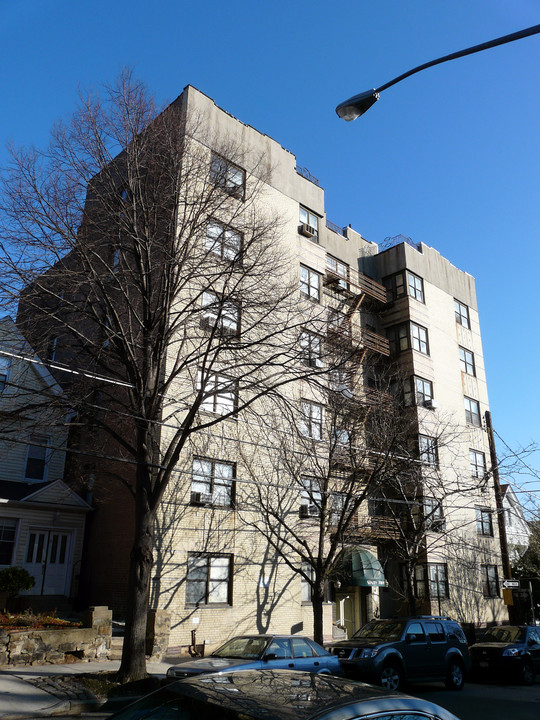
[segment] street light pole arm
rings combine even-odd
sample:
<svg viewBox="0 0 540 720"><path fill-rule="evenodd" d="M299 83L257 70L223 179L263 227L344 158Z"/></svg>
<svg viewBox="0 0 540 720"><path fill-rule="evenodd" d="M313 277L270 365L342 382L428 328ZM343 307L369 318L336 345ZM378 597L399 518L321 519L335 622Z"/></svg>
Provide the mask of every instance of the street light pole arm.
<svg viewBox="0 0 540 720"><path fill-rule="evenodd" d="M375 89L363 92L339 104L336 108L337 115L347 121L355 119L366 112L379 98L379 94L386 89L419 72L435 65L488 49L536 34L540 33L540 24L506 35L442 57L423 64L408 71Z"/></svg>

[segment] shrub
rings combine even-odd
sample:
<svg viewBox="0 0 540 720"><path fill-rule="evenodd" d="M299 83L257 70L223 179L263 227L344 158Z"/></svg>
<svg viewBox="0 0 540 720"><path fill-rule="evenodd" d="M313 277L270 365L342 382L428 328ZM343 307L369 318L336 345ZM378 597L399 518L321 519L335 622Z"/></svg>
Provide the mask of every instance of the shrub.
<svg viewBox="0 0 540 720"><path fill-rule="evenodd" d="M14 597L22 590L29 590L34 586L35 582L34 579L24 568L13 566L0 570L0 592L7 593L8 597Z"/></svg>

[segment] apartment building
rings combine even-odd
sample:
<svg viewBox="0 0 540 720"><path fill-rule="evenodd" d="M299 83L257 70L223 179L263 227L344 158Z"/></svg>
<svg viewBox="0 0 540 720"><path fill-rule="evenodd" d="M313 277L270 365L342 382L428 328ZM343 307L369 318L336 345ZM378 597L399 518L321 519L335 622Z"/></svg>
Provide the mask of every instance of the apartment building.
<svg viewBox="0 0 540 720"><path fill-rule="evenodd" d="M213 189L198 222L190 226L189 242L200 251L188 268L189 282L179 282L170 324L174 329L163 349L163 376L170 378L153 450L157 474L173 456L175 460L155 520L150 605L171 613L171 645L182 649L203 644L214 646L234 634L249 632L314 632L313 576L325 565L325 591L321 620L324 637L355 630L371 617L414 611L450 614L463 622L484 623L506 618L499 590L501 571L494 497L489 481L489 453L483 419L488 400L474 281L428 246L396 241L381 249L350 227L339 227L326 218L323 188L283 146L220 109L212 100L189 85L171 107L180 108L195 167L204 169L190 185L188 174L176 198L180 227L202 186ZM91 433L77 431L76 447L88 456L74 471L80 481L91 475L95 509L89 530L82 583L87 600L125 611L134 510L130 496L136 470L119 438L123 429L129 434L134 416L116 411L115 440L106 442L94 422ZM123 258L122 238L102 243L99 256L109 258L100 270L116 283L132 266ZM119 334L112 311L101 320L99 347L101 368L112 367ZM395 433L400 422L401 444L390 453L383 428ZM117 171L111 174L120 204L130 197ZM93 406L103 412L108 399L103 384ZM58 347L58 357L69 367L76 353ZM176 444L179 434L196 415L195 429ZM120 205L120 224L129 212Z"/></svg>

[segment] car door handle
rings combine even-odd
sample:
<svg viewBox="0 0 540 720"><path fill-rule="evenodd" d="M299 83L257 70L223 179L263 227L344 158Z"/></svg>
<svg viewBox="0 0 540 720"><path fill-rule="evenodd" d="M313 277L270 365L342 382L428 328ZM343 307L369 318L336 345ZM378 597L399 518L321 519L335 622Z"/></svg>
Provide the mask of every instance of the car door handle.
<svg viewBox="0 0 540 720"><path fill-rule="evenodd" d="M319 662L317 661L315 661L314 664L314 666L319 666Z"/></svg>
<svg viewBox="0 0 540 720"><path fill-rule="evenodd" d="M294 668L294 663L289 663L288 667L290 668Z"/></svg>

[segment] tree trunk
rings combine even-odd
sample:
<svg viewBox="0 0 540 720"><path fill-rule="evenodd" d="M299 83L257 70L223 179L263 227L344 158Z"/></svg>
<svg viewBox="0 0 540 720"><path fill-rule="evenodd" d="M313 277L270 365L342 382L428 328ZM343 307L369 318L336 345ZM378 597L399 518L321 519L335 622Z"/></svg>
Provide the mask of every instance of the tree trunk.
<svg viewBox="0 0 540 720"><path fill-rule="evenodd" d="M122 682L137 680L147 677L146 662L146 628L149 594L153 561L153 541L154 513L149 510L145 503L144 509L140 507L141 502L137 502L135 538L130 557L130 562L128 588L128 611L126 622L122 658L117 678ZM143 494L138 492L137 499Z"/></svg>
<svg viewBox="0 0 540 720"><path fill-rule="evenodd" d="M323 614L324 592L322 589L314 586L312 590L313 625L314 637L315 642L323 645Z"/></svg>

